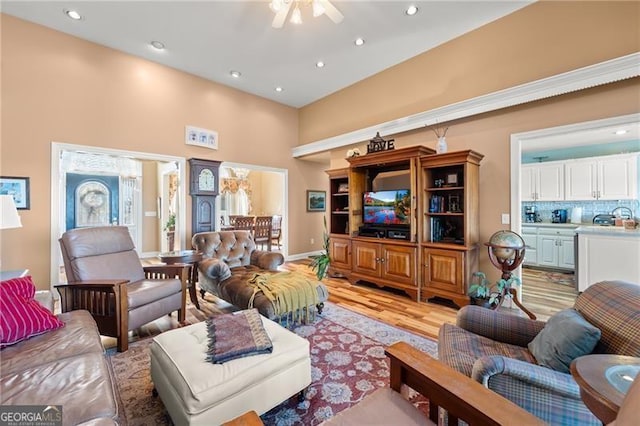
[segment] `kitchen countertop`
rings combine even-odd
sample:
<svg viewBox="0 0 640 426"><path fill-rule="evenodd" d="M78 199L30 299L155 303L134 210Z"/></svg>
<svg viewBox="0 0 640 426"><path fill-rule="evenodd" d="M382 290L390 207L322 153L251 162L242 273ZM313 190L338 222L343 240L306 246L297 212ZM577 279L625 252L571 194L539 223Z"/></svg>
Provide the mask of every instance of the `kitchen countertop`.
<svg viewBox="0 0 640 426"><path fill-rule="evenodd" d="M523 222L521 227L547 227L570 228L574 228L578 227L583 226L583 224L569 223L561 223L541 222L537 222L533 223L529 222Z"/></svg>
<svg viewBox="0 0 640 426"><path fill-rule="evenodd" d="M624 227L616 226L597 226L589 225L587 226L581 226L576 229L576 233L580 234L603 235L614 235L618 236L631 237L640 237L640 229L625 229Z"/></svg>

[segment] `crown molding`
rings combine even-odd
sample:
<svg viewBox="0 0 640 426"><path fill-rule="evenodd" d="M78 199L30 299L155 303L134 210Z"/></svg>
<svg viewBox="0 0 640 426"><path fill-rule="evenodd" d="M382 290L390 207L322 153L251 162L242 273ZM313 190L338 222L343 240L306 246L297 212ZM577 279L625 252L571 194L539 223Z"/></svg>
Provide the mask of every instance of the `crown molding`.
<svg viewBox="0 0 640 426"><path fill-rule="evenodd" d="M360 129L340 135L297 146L292 149L292 157L297 158L366 141L377 132L384 136L400 133L435 124L468 117L475 115L569 93L640 76L640 52L631 54L513 87L419 113Z"/></svg>

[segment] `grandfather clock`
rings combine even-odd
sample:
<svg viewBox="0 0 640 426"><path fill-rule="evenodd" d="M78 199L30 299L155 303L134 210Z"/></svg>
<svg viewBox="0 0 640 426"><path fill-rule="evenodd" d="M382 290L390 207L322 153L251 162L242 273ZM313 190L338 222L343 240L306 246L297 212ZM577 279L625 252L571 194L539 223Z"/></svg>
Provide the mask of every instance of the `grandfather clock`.
<svg viewBox="0 0 640 426"><path fill-rule="evenodd" d="M216 216L215 203L215 199L218 194L219 181L218 183L220 161L189 158L190 172L190 194L192 198L192 235L199 232L206 232L215 231Z"/></svg>

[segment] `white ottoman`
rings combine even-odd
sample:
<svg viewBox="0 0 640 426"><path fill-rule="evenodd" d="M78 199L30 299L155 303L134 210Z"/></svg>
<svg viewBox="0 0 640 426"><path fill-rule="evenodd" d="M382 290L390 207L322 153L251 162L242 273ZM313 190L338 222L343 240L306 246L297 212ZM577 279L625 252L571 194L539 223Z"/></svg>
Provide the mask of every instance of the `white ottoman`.
<svg viewBox="0 0 640 426"><path fill-rule="evenodd" d="M151 376L157 391L173 421L177 425L218 425L253 410L261 415L307 387L311 382L311 365L309 351L309 342L270 320L262 317L264 326L273 343L273 352L269 354L254 355L215 365L205 360L208 343L206 326L204 322L166 332L154 338L151 347Z"/></svg>

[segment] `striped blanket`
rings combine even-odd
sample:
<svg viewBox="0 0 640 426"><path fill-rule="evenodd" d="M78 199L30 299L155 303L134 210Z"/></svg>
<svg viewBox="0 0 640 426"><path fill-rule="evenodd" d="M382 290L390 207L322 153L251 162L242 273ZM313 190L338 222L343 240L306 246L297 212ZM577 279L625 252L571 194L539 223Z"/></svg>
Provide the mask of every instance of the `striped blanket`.
<svg viewBox="0 0 640 426"><path fill-rule="evenodd" d="M261 292L273 303L276 314L280 319L280 322L285 325L303 323L309 323L315 321L315 311L314 306L319 303L317 288L317 281L310 280L302 274L293 272L279 272L275 273L257 273L248 281L253 287L253 293L249 301L248 307L252 308L256 294Z"/></svg>

